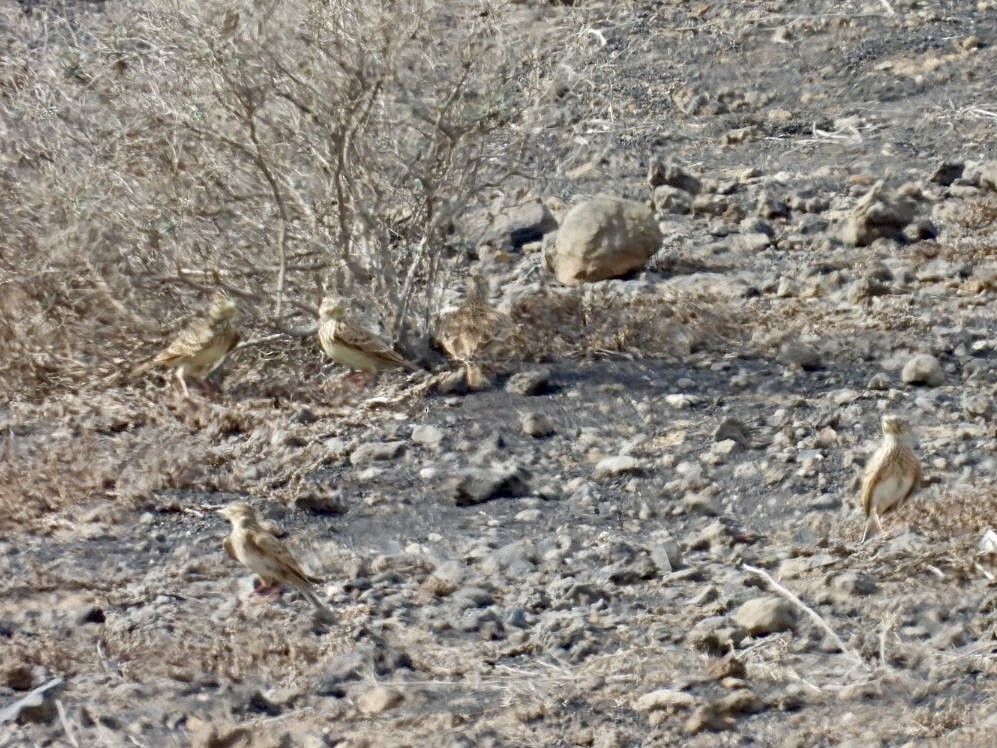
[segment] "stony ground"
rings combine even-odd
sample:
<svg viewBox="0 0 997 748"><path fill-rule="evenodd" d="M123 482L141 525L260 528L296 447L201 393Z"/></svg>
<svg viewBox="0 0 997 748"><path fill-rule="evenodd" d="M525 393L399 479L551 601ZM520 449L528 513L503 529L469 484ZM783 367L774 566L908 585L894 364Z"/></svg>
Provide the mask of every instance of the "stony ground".
<svg viewBox="0 0 997 748"><path fill-rule="evenodd" d="M603 50L586 69L571 70L536 144L565 157L545 196L573 202L600 191L646 200L649 159L676 162L702 185L658 204L666 245L641 275L571 291L556 288L537 252L482 254L498 304L551 294L574 310L575 344L510 365L489 390L461 396L426 393L418 376L387 375L364 389L339 380L331 368L300 372L299 387L228 379L225 398L180 401L152 382L0 407L5 481L24 490L24 506L2 518L0 625L0 745L277 746L992 745L997 701L992 557L977 546L994 519L995 199L984 162L995 155L997 14L989 2L623 2L519 9L537 23L574 24ZM213 510L240 496L279 526L305 567L329 580L321 589L338 621L315 621L307 602L291 593L270 604L253 598L252 580L219 549L227 526ZM858 474L876 444L880 414L896 411L913 422L928 484L882 536L860 546L863 519L854 507ZM915 214L900 236L856 248L841 240L850 215L877 181ZM930 384L905 384L900 370L919 353L935 357ZM698 317L674 315L674 305L693 298L710 303Z"/></svg>

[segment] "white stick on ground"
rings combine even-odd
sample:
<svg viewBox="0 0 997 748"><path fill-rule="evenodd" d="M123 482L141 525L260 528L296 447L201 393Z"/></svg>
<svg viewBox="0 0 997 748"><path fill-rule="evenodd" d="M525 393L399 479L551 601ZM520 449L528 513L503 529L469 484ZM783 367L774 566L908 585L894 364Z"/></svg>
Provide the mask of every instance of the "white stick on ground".
<svg viewBox="0 0 997 748"><path fill-rule="evenodd" d="M742 568L763 578L771 588L808 614L833 640L842 652L850 657L860 666L865 667L866 663L858 652L849 648L823 618L792 592L775 581L768 573L761 569L742 562Z"/></svg>

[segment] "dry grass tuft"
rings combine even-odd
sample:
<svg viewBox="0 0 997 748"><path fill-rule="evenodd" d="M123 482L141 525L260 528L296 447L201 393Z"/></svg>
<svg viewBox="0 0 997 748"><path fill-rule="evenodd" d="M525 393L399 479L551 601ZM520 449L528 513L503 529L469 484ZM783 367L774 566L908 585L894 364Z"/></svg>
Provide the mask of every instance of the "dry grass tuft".
<svg viewBox="0 0 997 748"><path fill-rule="evenodd" d="M943 494L939 496L926 496L922 494L904 508L904 518L931 541L943 541L967 535L977 542L985 529L997 525L997 492L992 487L956 494Z"/></svg>
<svg viewBox="0 0 997 748"><path fill-rule="evenodd" d="M724 346L739 334L738 316L722 302L708 296L687 291L653 291L640 293L632 297L621 296L616 287L603 288L598 285L579 289L546 289L525 299L513 308L510 315L519 327L517 349L526 360L541 360L566 356L629 356L635 358L681 359L693 351Z"/></svg>

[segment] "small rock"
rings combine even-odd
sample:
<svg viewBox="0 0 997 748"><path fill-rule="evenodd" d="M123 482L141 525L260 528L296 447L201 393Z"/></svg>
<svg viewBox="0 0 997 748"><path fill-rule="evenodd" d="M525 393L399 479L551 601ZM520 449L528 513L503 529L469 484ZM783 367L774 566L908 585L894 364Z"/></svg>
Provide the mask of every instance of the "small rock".
<svg viewBox="0 0 997 748"><path fill-rule="evenodd" d="M937 166L929 178L932 183L938 184L944 186L948 186L962 177L965 166L962 162L943 162Z"/></svg>
<svg viewBox="0 0 997 748"><path fill-rule="evenodd" d="M455 480L453 489L457 506L470 506L483 503L500 498L518 498L528 494L530 490L529 484L530 474L528 470L517 465L510 465L497 469L475 469L466 472Z"/></svg>
<svg viewBox="0 0 997 748"><path fill-rule="evenodd" d="M727 716L718 713L712 704L707 704L697 707L683 725L683 732L687 735L695 735L706 730L713 731L721 731L729 729L735 724L734 720Z"/></svg>
<svg viewBox="0 0 997 748"><path fill-rule="evenodd" d="M641 464L639 460L629 455L618 455L603 458L597 464L594 471L594 478L599 479L624 473L640 472L641 468Z"/></svg>
<svg viewBox="0 0 997 748"><path fill-rule="evenodd" d="M682 190L668 185L661 185L653 189L653 201L655 209L659 214L686 214L691 211L693 203L692 195Z"/></svg>
<svg viewBox="0 0 997 748"><path fill-rule="evenodd" d="M215 723L208 722L201 725L190 737L190 745L194 748L230 748L236 746L253 746L258 744L261 735L246 727L238 726L227 722Z"/></svg>
<svg viewBox="0 0 997 748"><path fill-rule="evenodd" d="M764 710L765 706L761 698L750 689L746 688L741 688L722 698L711 703L717 714L726 715L754 714Z"/></svg>
<svg viewBox="0 0 997 748"><path fill-rule="evenodd" d="M823 363L820 352L811 345L797 341L788 341L781 346L776 359L785 366L798 366L807 371L819 369Z"/></svg>
<svg viewBox="0 0 997 748"><path fill-rule="evenodd" d="M748 633L727 616L711 616L699 620L693 627L686 636L686 643L696 650L705 652L714 656L723 656L730 652L732 648L739 646Z"/></svg>
<svg viewBox="0 0 997 748"><path fill-rule="evenodd" d="M404 699L402 693L394 689L384 686L378 686L363 694L357 701L357 706L360 711L366 714L380 714L390 710L400 705Z"/></svg>
<svg viewBox="0 0 997 748"><path fill-rule="evenodd" d="M647 179L648 184L652 189L664 185L670 186L691 194L698 194L702 188L701 181L687 172L676 164L663 162L657 159L652 159L649 164Z"/></svg>
<svg viewBox="0 0 997 748"><path fill-rule="evenodd" d="M870 378L866 386L868 389L876 391L884 391L890 389L891 380L888 374L884 372L879 372Z"/></svg>
<svg viewBox="0 0 997 748"><path fill-rule="evenodd" d="M859 572L845 572L834 576L831 580L831 585L834 590L856 596L864 596L874 593L877 589L877 585L875 579L869 575Z"/></svg>
<svg viewBox="0 0 997 748"><path fill-rule="evenodd" d="M929 354L918 354L908 361L904 366L901 372L901 380L907 384L920 384L932 387L941 386L945 381L945 376L940 363L937 358Z"/></svg>
<svg viewBox="0 0 997 748"><path fill-rule="evenodd" d="M875 297L886 295L890 293L890 288L880 280L876 278L867 276L862 276L850 285L847 294L847 300L853 304L860 304L868 301Z"/></svg>
<svg viewBox="0 0 997 748"><path fill-rule="evenodd" d="M755 208L756 215L769 220L780 218L781 219L789 219L791 212L789 205L783 201L772 197L763 191L758 197Z"/></svg>
<svg viewBox="0 0 997 748"><path fill-rule="evenodd" d="M734 439L724 439L713 444L710 450L710 460L711 464L720 464L724 458L738 451L741 447Z"/></svg>
<svg viewBox="0 0 997 748"><path fill-rule="evenodd" d="M707 667L707 672L709 676L715 680L720 681L733 678L740 679L746 678L747 674L747 669L743 661L739 659L730 651L728 654L723 657L711 659Z"/></svg>
<svg viewBox="0 0 997 748"><path fill-rule="evenodd" d="M545 414L539 413L527 413L521 416L521 426L525 434L534 438L544 438L555 434L555 429L550 419Z"/></svg>
<svg viewBox="0 0 997 748"><path fill-rule="evenodd" d="M726 440L732 440L745 449L750 448L749 428L742 422L733 418L725 418L717 427L713 433L714 442L720 442Z"/></svg>
<svg viewBox="0 0 997 748"><path fill-rule="evenodd" d="M658 689L642 695L635 703L634 707L637 711L674 710L688 708L695 704L696 700L694 696L686 692L669 689Z"/></svg>
<svg viewBox="0 0 997 748"><path fill-rule="evenodd" d="M683 497L682 502L682 506L688 514L712 517L720 515L720 508L714 498L700 493L690 493Z"/></svg>
<svg viewBox="0 0 997 748"><path fill-rule="evenodd" d="M749 253L755 253L760 252L770 246L772 242L772 237L764 232L742 232L737 238L739 247ZM791 296L790 289L786 287L781 295L783 297Z"/></svg>
<svg viewBox="0 0 997 748"><path fill-rule="evenodd" d="M444 437L443 431L434 425L419 425L412 428L411 439L415 443L427 446L438 446Z"/></svg>
<svg viewBox="0 0 997 748"><path fill-rule="evenodd" d="M979 178L979 187L984 190L997 191L997 160L991 160L983 163L980 169Z"/></svg>
<svg viewBox="0 0 997 748"><path fill-rule="evenodd" d="M788 601L780 597L767 596L752 599L745 602L738 608L733 617L734 621L745 629L751 636L770 634L793 629L797 620L797 609Z"/></svg>
<svg viewBox="0 0 997 748"><path fill-rule="evenodd" d="M883 180L875 184L858 202L849 217L841 228L840 237L845 243L857 246L866 246L879 238L903 240L903 230L913 219L918 205L913 197L898 192L892 194L885 190Z"/></svg>
<svg viewBox="0 0 997 748"><path fill-rule="evenodd" d="M992 415L994 408L993 401L989 396L966 394L962 400L963 413L969 417L986 417Z"/></svg>
<svg viewBox="0 0 997 748"><path fill-rule="evenodd" d="M319 420L319 416L306 406L298 410L293 416L293 421L301 425L310 425L317 422Z"/></svg>
<svg viewBox="0 0 997 748"><path fill-rule="evenodd" d="M460 560L451 560L440 564L423 582L420 586L438 597L445 597L453 593L463 582L467 576L467 566Z"/></svg>
<svg viewBox="0 0 997 748"><path fill-rule="evenodd" d="M683 568L683 563L680 549L678 543L670 539L651 546L649 550L649 555L652 561L658 569L659 573L663 574Z"/></svg>
<svg viewBox="0 0 997 748"><path fill-rule="evenodd" d="M369 442L359 445L351 454L349 459L351 464L356 465L364 464L369 462L393 460L403 454L407 445L401 441L391 442Z"/></svg>
<svg viewBox="0 0 997 748"><path fill-rule="evenodd" d="M506 381L505 391L511 394L534 396L543 394L551 390L550 369L540 368L514 374Z"/></svg>
<svg viewBox="0 0 997 748"><path fill-rule="evenodd" d="M339 515L347 513L349 506L346 499L340 491L323 484L314 484L307 487L294 497L291 505L296 509L318 515Z"/></svg>

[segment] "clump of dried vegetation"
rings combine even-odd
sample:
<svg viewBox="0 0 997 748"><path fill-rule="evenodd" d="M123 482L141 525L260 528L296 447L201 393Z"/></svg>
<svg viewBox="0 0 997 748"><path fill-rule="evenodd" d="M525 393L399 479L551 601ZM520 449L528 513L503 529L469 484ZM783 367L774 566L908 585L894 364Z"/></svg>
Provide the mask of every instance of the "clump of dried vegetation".
<svg viewBox="0 0 997 748"><path fill-rule="evenodd" d="M447 259L464 251L453 231L454 219L485 190L503 183L519 167L532 109L549 87L544 59L574 40L574 30L541 38L523 15L485 13L478 6L409 0L318 4L304 0L284 0L276 4L87 4L54 2L34 5L28 14L11 3L0 10L0 125L0 348L0 396L31 400L98 382L145 354L214 288L224 287L240 302L244 324L269 355L294 356L293 342L276 334L311 327L318 300L329 287L356 296L386 319L391 333L415 349L426 346Z"/></svg>

